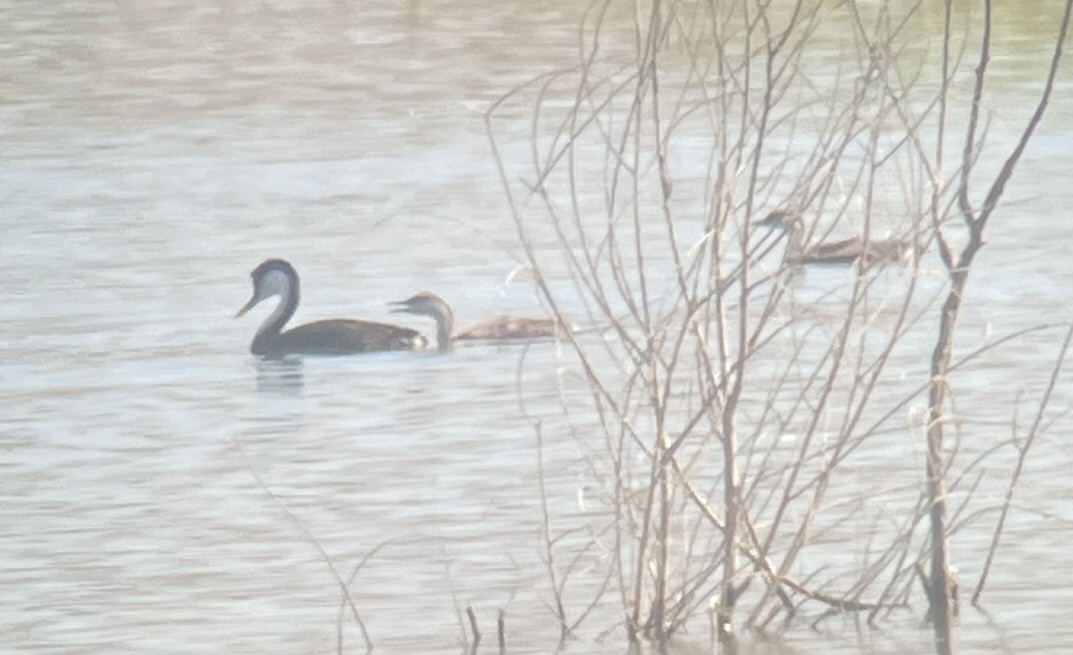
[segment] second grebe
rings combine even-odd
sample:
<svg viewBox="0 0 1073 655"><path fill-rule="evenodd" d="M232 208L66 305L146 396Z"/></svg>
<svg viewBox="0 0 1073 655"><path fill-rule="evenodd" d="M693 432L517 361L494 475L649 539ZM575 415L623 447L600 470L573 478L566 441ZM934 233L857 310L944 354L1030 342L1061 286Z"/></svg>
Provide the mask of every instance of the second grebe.
<svg viewBox="0 0 1073 655"><path fill-rule="evenodd" d="M765 218L753 224L757 226L777 229L788 234L790 241L786 253L786 262L792 265L825 264L851 264L856 263L865 268L879 262L902 262L910 254L919 254L918 247L909 242L894 238L865 240L859 237L817 244L806 248L804 242L805 234L804 225L801 215L794 210L778 209L768 214Z"/></svg>
<svg viewBox="0 0 1073 655"><path fill-rule="evenodd" d="M553 319L501 316L495 317L453 334L454 315L450 307L440 296L428 291L422 291L405 300L390 303L393 312L407 313L432 317L437 323L437 348L442 352L449 350L453 341L472 340L519 340L558 337L577 330L576 326Z"/></svg>

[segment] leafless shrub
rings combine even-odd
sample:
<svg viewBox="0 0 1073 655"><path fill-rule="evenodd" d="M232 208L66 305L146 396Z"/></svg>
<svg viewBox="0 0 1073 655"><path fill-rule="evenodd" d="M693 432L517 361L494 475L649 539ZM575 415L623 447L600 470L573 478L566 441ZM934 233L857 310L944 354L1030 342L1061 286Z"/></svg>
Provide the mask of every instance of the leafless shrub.
<svg viewBox="0 0 1073 655"><path fill-rule="evenodd" d="M652 1L627 7L605 0L591 4L581 27L576 67L547 74L506 94L487 114L488 130L518 233L544 300L560 316L565 305L584 307L597 331L569 336L600 434L581 440L590 451L590 474L610 517L610 532L593 529L591 542L608 548L630 639L665 640L701 611L710 611L718 638L730 644L735 623L763 631L804 612L817 622L833 614L855 613L869 622L909 603L922 562L941 651L951 633L946 582L949 484L970 495L974 479L950 468L957 449L943 443L948 375L959 365L950 346L966 281L985 226L1047 103L1068 21L1068 6L1040 103L1017 146L992 178L982 202L972 196L984 142L980 104L991 45L988 1L972 92L961 95L962 49L976 47L954 30L947 2L940 71L933 70L905 32L921 5L869 3L868 13L856 4ZM803 240L814 244L851 231L866 244L889 233L912 243L914 255L937 252L943 268L929 271L916 256L899 268L860 265L854 274L809 275L779 259L781 242L752 223L777 208L798 210L811 225ZM554 522L545 501L544 549L564 637L574 628L563 602L563 569L556 568ZM497 123L531 110L533 131L527 144L504 140ZM830 21L848 38L833 44L819 27ZM954 135L954 107L967 107L964 134ZM928 361L933 322L939 322L938 343ZM959 160L946 156L956 136L962 145ZM960 215L962 250L951 244ZM540 452L547 437L534 419Z"/></svg>

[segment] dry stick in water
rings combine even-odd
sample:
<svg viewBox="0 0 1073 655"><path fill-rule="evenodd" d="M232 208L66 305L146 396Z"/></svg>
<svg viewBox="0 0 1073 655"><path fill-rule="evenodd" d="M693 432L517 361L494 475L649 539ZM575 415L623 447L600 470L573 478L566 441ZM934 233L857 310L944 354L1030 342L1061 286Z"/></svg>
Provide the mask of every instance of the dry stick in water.
<svg viewBox="0 0 1073 655"><path fill-rule="evenodd" d="M441 534L440 543L444 568L455 613L460 637L460 642L465 646L469 647L469 639L463 617L463 611L459 602L458 594L453 579L451 572L450 564L451 560L446 549L446 545Z"/></svg>
<svg viewBox="0 0 1073 655"><path fill-rule="evenodd" d="M560 641L565 640L568 634L566 611L562 596L562 586L566 582L558 579L555 564L554 540L551 535L551 519L548 504L548 497L544 459L544 447L541 421L530 418L522 392L522 371L529 347L527 343L520 355L516 373L515 386L518 406L521 413L531 424L536 437L537 470L542 514L542 556L554 596L556 617L560 627Z"/></svg>
<svg viewBox="0 0 1073 655"><path fill-rule="evenodd" d="M472 606L467 605L466 610L466 614L468 618L471 630L473 636L473 640L470 649L471 652L475 652L481 640L481 634L478 625L477 618Z"/></svg>
<svg viewBox="0 0 1073 655"><path fill-rule="evenodd" d="M571 335L571 342L581 359L589 380L599 391L598 397L612 407L621 422L625 421L624 414L613 397L608 391L593 370L588 359L575 338ZM531 244L515 211L515 219L526 247L526 254L530 259L534 268L539 269ZM639 308L631 304L632 317L640 326L647 326L647 316L642 316L647 306ZM613 276L624 300L631 301L626 281L618 276ZM542 278L538 278L539 287L546 301L555 308L555 300L545 285ZM625 343L631 343L631 338L619 322L612 320L618 331L619 336ZM588 268L594 285L598 271L595 263L588 261ZM635 357L643 355L644 349L638 344L633 344L633 353ZM614 318L606 302L601 300L601 306L609 317ZM540 196L547 202L548 198L542 191L542 187L538 187ZM621 266L613 266L612 271L617 273L625 268ZM568 242L560 231L559 237L565 246ZM631 436L636 440L640 440L640 436L631 431ZM621 151L617 160L621 162L625 157ZM638 622L634 621L631 626L631 635ZM554 213L550 202L548 208L550 212ZM545 177L550 169L540 175ZM620 147L624 149L626 145L624 141ZM639 603L635 603L635 607L639 610Z"/></svg>
<svg viewBox="0 0 1073 655"><path fill-rule="evenodd" d="M555 613L560 622L560 645L564 642L585 619L594 611L610 584L613 572L609 569L604 577L603 581L586 608L581 611L572 623L568 623L566 608L563 597L567 583L581 559L595 543L595 539L578 551L568 563L560 577L555 566L555 544L564 533L553 539L551 532L551 514L549 509L544 454L544 438L542 430L542 421L532 418L524 398L522 374L530 347L527 343L519 356L515 374L515 387L517 403L520 415L529 422L536 436L538 475L543 521L543 556L555 598ZM559 398L565 415L569 416L569 410L563 398L565 391L560 377Z"/></svg>
<svg viewBox="0 0 1073 655"><path fill-rule="evenodd" d="M652 547L655 565L652 596L645 631L661 643L669 636L667 609L668 593L671 493L667 459L664 453L670 442L666 427L666 407L673 378L673 364L666 373L666 380L661 384L659 360L652 352L653 346L648 344L643 362L647 370L648 394L655 422L654 452L637 559L634 601L631 633L639 625L644 576L649 555L647 546L650 532L655 531ZM665 148L659 138L662 128L659 113L659 80L658 55L664 35L662 3L657 0L652 5L638 85L632 105L633 143L632 171L640 171L642 113L639 109L647 88L653 104L653 115L662 194L662 206L666 226L673 228L669 205L671 190L666 164ZM635 174L634 179L635 191L632 197L634 250L642 327L647 340L651 340L655 332L646 273L646 263L650 257L644 246L641 212L639 206ZM672 246L680 293L688 293L679 251Z"/></svg>
<svg viewBox="0 0 1073 655"><path fill-rule="evenodd" d="M560 625L560 640L565 639L568 633L566 614L561 591L562 587L556 573L554 551L554 540L551 535L551 522L546 481L546 471L544 463L544 447L541 421L530 417L522 392L522 372L530 344L526 344L520 356L515 372L515 389L518 406L522 416L529 420L536 436L537 470L542 514L542 541L543 551L542 556L555 598L555 613Z"/></svg>
<svg viewBox="0 0 1073 655"><path fill-rule="evenodd" d="M257 472L238 439L232 437L232 442L240 452L249 470L262 490L281 506L285 512L299 528L308 541L313 544L335 578L356 622L361 629L366 645L366 652L370 653L373 649L373 644L365 626L357 611L355 603L349 591L347 584L337 570L332 560L324 548L302 521L289 507L283 499L278 496L270 489Z"/></svg>
<svg viewBox="0 0 1073 655"><path fill-rule="evenodd" d="M953 350L953 339L970 270L976 255L983 244L984 230L1035 130L1042 118L1052 93L1073 8L1073 0L1067 1L1055 44L1046 82L1033 113L1016 144L991 184L982 205L978 210L971 205L970 188L974 167L979 160L981 136L977 133L984 89L989 70L993 1L984 0L983 27L968 124L965 132L960 174L956 192L959 208L969 239L954 262L955 255L935 216L940 252L950 280L950 290L940 316L939 333L933 354L930 377L927 469L928 496L932 504L930 509L931 569L927 583L937 651L941 655L951 655L956 651L953 617L954 603L950 595L956 584L950 564L947 534L945 462L943 445L947 392L946 381ZM951 0L947 0L945 7L943 58L944 72L949 62L950 22L953 9ZM944 118L949 78L943 76L942 103ZM945 119L940 124L939 144L944 140Z"/></svg>
<svg viewBox="0 0 1073 655"><path fill-rule="evenodd" d="M491 118L497 108L520 90L520 86L494 103L485 114L486 125L498 171L506 193L512 214L530 264L536 271L540 268L533 246L533 242L529 238L517 204L513 196L491 123ZM585 265L575 258L566 235L562 232L560 223L556 220L554 224L558 236L576 271L587 271L591 277L582 276L593 295L599 299L601 308L617 328L619 338L628 344L633 341L620 321L616 321L598 280L599 265L591 259L588 248L583 249L585 257ZM574 335L568 335L586 373L587 378L593 387L594 397L600 405L606 404L619 419L621 425L627 429L634 440L639 440L640 436L633 432L625 418L625 413L611 392L606 388ZM554 208L544 191L543 179L550 173L557 159L571 150L569 143L556 154L555 159L537 168L542 171L540 183L532 185L532 192L544 199L554 216ZM617 275L624 267L618 266L612 268L612 278L617 285L622 298L629 304L635 319L640 319L640 310L633 305L624 280ZM559 313L555 297L547 287L543 277L538 275L538 288L555 313ZM634 81L636 76L632 75L615 85L614 92L603 102L605 106L621 90ZM587 124L597 121L595 110L582 127L574 130L569 136L570 142ZM631 642L634 638L637 623L636 614L634 620L629 622ZM620 157L616 160L620 166L623 159L620 152ZM639 345L635 345L634 352L641 352ZM582 68L587 71L588 62ZM619 585L624 590L626 585Z"/></svg>
<svg viewBox="0 0 1073 655"><path fill-rule="evenodd" d="M395 542L387 541L379 544L365 554L352 571L346 581L346 585L348 589L369 559L376 555L382 548ZM342 598L340 604L337 617L337 651L338 655L342 655L344 651L343 644L343 621L347 604L347 598ZM367 647L371 646L367 643Z"/></svg>
<svg viewBox="0 0 1073 655"><path fill-rule="evenodd" d="M1017 484L1020 479L1026 457L1038 434L1045 410L1048 406L1064 361L1073 337L1073 323L1071 323L1061 347L1047 387L1041 400L1032 426L1023 445L1019 447L1019 455L995 530L982 572L971 600L973 607L977 605L987 579L991 564L998 547L1000 539Z"/></svg>

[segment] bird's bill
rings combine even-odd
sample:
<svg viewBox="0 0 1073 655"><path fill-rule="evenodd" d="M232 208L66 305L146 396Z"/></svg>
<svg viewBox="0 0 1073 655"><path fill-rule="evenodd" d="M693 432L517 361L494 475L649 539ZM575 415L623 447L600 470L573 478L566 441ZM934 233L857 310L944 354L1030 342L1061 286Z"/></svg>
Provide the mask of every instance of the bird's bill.
<svg viewBox="0 0 1073 655"><path fill-rule="evenodd" d="M409 313L413 308L416 297L411 297L407 299L388 302L387 305L392 308L389 313Z"/></svg>
<svg viewBox="0 0 1073 655"><path fill-rule="evenodd" d="M253 307L257 304L258 300L257 296L254 296L240 308L235 315L234 318L239 318L245 314Z"/></svg>

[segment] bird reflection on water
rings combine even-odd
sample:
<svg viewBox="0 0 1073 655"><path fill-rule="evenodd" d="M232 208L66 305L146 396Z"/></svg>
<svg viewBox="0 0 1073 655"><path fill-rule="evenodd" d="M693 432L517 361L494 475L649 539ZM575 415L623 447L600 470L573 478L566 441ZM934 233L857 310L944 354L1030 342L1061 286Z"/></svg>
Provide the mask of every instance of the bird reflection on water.
<svg viewBox="0 0 1073 655"><path fill-rule="evenodd" d="M285 357L272 359L255 358L253 362L257 375L256 389L258 393L275 395L296 397L301 396L304 390L304 360L300 357Z"/></svg>

